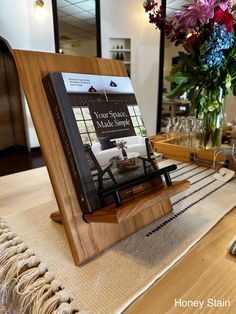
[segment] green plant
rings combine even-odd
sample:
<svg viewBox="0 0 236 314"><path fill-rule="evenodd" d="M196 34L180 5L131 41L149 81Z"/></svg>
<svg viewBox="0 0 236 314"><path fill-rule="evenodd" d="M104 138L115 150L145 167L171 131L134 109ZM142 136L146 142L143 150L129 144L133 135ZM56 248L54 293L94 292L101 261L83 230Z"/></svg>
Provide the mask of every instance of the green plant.
<svg viewBox="0 0 236 314"><path fill-rule="evenodd" d="M179 62L173 66L169 75L164 78L169 81L175 84L175 88L167 92L167 98L174 98L188 92L192 107L197 110L199 118L202 118L204 114L209 112L217 114L223 104L219 99L229 94L236 93L236 50L235 31L236 27L234 18L236 5L232 6L230 1L200 0L194 0L183 5L180 11L176 11L173 15L170 20L164 18L162 7L158 7L158 3L152 0L149 0L144 3L145 12L149 12L149 22L155 24L159 29L163 30L168 38L177 45L181 44L184 48L186 52L179 52Z"/></svg>

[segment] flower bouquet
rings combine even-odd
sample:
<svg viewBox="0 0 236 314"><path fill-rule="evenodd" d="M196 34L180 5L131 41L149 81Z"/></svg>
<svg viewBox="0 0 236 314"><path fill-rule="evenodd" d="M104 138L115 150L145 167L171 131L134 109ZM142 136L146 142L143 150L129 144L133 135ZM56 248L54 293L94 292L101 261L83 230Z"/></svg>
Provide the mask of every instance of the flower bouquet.
<svg viewBox="0 0 236 314"><path fill-rule="evenodd" d="M118 149L120 149L123 157L125 158L123 159L127 158L127 151L126 153L127 145L126 147L127 142L122 140L120 142L119 140L116 144Z"/></svg>
<svg viewBox="0 0 236 314"><path fill-rule="evenodd" d="M236 21L236 5L232 5L231 1L201 0L194 0L183 5L180 11L175 11L170 21L164 17L164 9L153 0L147 0L144 4L145 11L149 13L149 22L155 24L159 29L163 31L168 39L176 45L182 45L186 51L179 52L179 62L173 66L171 72L165 79L175 84L175 88L166 93L168 98L174 98L188 92L191 104L199 118L204 120L204 146L218 147L221 143L223 114L224 114L224 99L226 95L232 93L236 94L236 43L235 39Z"/></svg>

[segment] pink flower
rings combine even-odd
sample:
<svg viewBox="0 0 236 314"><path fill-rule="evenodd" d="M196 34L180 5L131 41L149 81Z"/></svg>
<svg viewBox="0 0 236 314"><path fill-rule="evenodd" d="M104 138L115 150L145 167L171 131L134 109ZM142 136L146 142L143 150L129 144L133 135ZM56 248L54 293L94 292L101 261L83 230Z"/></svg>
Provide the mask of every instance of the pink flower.
<svg viewBox="0 0 236 314"><path fill-rule="evenodd" d="M181 29L185 31L186 33L190 30L194 30L194 29L199 21L202 24L207 24L209 21L209 19L213 18L214 14L214 8L216 4L216 0L194 0L193 3L190 3L183 5L181 11L177 11L174 15L173 20L174 27L177 29Z"/></svg>
<svg viewBox="0 0 236 314"><path fill-rule="evenodd" d="M226 9L230 9L232 6L232 2L229 0L230 1L222 2L218 3L218 5L224 12Z"/></svg>
<svg viewBox="0 0 236 314"><path fill-rule="evenodd" d="M213 30L214 24L214 23L221 24L219 25L225 24L226 28L226 29L228 32L232 32L233 30L233 19L232 14L227 10L229 9L223 10L220 8L218 8L215 12L215 14L212 20L211 21L211 30Z"/></svg>

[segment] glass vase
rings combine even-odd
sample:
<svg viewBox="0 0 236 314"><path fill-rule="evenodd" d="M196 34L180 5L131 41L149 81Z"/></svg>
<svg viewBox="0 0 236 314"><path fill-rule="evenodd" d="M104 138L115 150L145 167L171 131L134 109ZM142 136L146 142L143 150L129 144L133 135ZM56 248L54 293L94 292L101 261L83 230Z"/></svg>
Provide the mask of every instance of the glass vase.
<svg viewBox="0 0 236 314"><path fill-rule="evenodd" d="M184 146L188 147L189 145L190 126L190 123L188 118L184 118L181 120L181 124L178 131L178 145Z"/></svg>
<svg viewBox="0 0 236 314"><path fill-rule="evenodd" d="M167 140L172 140L174 138L174 134L175 120L174 118L168 117L167 120L168 118L168 122L166 128L166 140L169 141Z"/></svg>
<svg viewBox="0 0 236 314"><path fill-rule="evenodd" d="M204 148L203 141L203 120L197 119L195 119L195 123L192 130L192 147L197 148Z"/></svg>
<svg viewBox="0 0 236 314"><path fill-rule="evenodd" d="M221 147L222 139L223 128L224 110L224 98L221 91L219 91L218 100L217 99L218 105L218 107L214 110L205 112L203 118L203 147L207 149L213 148L217 148Z"/></svg>
<svg viewBox="0 0 236 314"><path fill-rule="evenodd" d="M126 159L127 159L128 155L127 157L127 153L125 149L123 147L121 150L123 158Z"/></svg>

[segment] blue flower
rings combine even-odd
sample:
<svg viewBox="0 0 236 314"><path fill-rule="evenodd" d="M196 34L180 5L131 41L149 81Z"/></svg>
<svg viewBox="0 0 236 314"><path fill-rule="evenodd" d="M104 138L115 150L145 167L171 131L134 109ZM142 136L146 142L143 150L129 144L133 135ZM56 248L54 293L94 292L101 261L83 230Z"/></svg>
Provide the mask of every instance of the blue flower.
<svg viewBox="0 0 236 314"><path fill-rule="evenodd" d="M208 50L205 55L204 58L205 61L210 68L215 67L213 66L221 67L225 58L224 55L223 50L228 49L233 46L234 42L234 37L232 33L227 31L226 32L226 27L223 23L223 26L216 23L214 25L213 32L211 38L208 43Z"/></svg>
<svg viewBox="0 0 236 314"><path fill-rule="evenodd" d="M207 64L209 68L211 68L215 66L220 67L221 67L223 63L225 58L222 50L219 51L211 49L211 50L208 51L205 56L205 61Z"/></svg>

